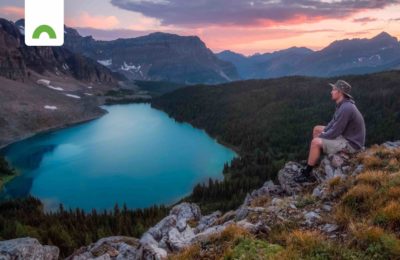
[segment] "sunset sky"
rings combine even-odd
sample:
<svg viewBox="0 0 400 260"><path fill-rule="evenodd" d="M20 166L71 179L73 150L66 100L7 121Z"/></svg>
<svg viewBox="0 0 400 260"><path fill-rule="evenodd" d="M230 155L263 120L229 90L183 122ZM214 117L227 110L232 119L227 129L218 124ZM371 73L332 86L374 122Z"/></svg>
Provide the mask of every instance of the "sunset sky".
<svg viewBox="0 0 400 260"><path fill-rule="evenodd" d="M393 36L400 38L400 0L387 1L377 0L368 1L342 0L324 0L320 1L310 0L291 1L285 0L168 0L65 0L65 21L68 26L75 27L83 35L92 35L96 39L110 39L134 37L148 34L157 31L167 32L182 35L198 35L214 53L227 49L248 55L269 52L295 46L302 46L317 50L324 47L333 41L348 38L370 38L383 31L387 32ZM0 0L0 17L15 21L24 16L24 0Z"/></svg>

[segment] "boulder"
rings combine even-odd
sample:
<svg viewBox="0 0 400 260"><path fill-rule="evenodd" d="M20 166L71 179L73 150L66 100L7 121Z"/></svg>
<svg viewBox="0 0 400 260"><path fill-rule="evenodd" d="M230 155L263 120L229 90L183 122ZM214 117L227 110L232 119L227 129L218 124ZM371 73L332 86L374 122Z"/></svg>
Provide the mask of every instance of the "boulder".
<svg viewBox="0 0 400 260"><path fill-rule="evenodd" d="M170 212L170 215L175 215L177 218L177 220L187 220L185 221L192 220L199 220L201 217L201 211L198 205L194 203L188 203L184 202L184 203L179 204L172 208Z"/></svg>
<svg viewBox="0 0 400 260"><path fill-rule="evenodd" d="M248 208L255 199L261 197L272 197L281 196L284 192L280 185L276 185L271 181L266 181L262 187L246 195L246 197L243 203L236 211L236 220L239 221L243 219L247 216L249 212Z"/></svg>
<svg viewBox="0 0 400 260"><path fill-rule="evenodd" d="M118 260L121 259L140 259L138 252L139 240L135 238L123 236L114 236L110 237L103 238L92 244L88 246L80 248L76 251L70 256L65 259L70 260L106 259Z"/></svg>
<svg viewBox="0 0 400 260"><path fill-rule="evenodd" d="M299 193L304 190L304 186L308 185L307 183L301 184L298 183L294 181L295 177L300 175L300 171L302 167L302 165L296 162L289 161L291 162L286 163L284 167L278 172L278 180L280 184L281 187L286 194L290 195L294 195Z"/></svg>
<svg viewBox="0 0 400 260"><path fill-rule="evenodd" d="M50 260L54 259L54 260L58 259L59 255L59 249L55 246L41 245L38 240L34 238L27 237L25 238L20 238L9 240L4 241L0 241L0 259L4 260L23 259L30 260L43 259Z"/></svg>
<svg viewBox="0 0 400 260"><path fill-rule="evenodd" d="M221 216L223 214L219 211L216 211L209 215L204 216L200 219L199 223L195 229L194 232L197 233L203 232L204 230L213 225L214 225Z"/></svg>
<svg viewBox="0 0 400 260"><path fill-rule="evenodd" d="M313 170L313 174L318 181L318 185L313 189L312 195L315 197L323 200L327 200L335 198L342 194L343 190L331 190L329 187L329 181L335 178L339 178L343 180L351 175L360 173L363 169L363 165L358 165L354 168L351 164L351 159L357 154L349 154L342 152L338 152L340 153L325 155L322 159L320 165Z"/></svg>
<svg viewBox="0 0 400 260"><path fill-rule="evenodd" d="M168 233L168 244L172 251L178 251L187 246L190 245L191 239L193 239L195 235L192 228L188 226L182 231L180 231L176 228L172 228Z"/></svg>
<svg viewBox="0 0 400 260"><path fill-rule="evenodd" d="M189 245L191 240L195 237L195 230L186 223L189 221L197 221L201 220L201 213L200 209L196 204L184 202L173 207L170 211L169 215L162 219L161 221L144 233L140 240L139 253L143 259L165 259L168 253L177 251Z"/></svg>
<svg viewBox="0 0 400 260"><path fill-rule="evenodd" d="M208 239L209 236L221 233L223 231L230 225L234 224L235 222L232 220L229 221L224 223L220 225L212 226L208 228L202 232L195 235L195 236L191 241L191 243L196 243L194 242L202 241Z"/></svg>
<svg viewBox="0 0 400 260"><path fill-rule="evenodd" d="M320 165L313 170L313 175L315 176L319 183L323 183L329 180L337 177L344 178L349 175L352 169L350 162L352 155L347 154L342 152L338 152L340 153L325 155L322 159Z"/></svg>
<svg viewBox="0 0 400 260"><path fill-rule="evenodd" d="M313 211L309 211L311 212L306 212L304 215L305 223L310 226L312 226L316 224L316 222L320 220L321 218L321 216L317 213Z"/></svg>
<svg viewBox="0 0 400 260"><path fill-rule="evenodd" d="M395 149L400 148L400 140L396 141L388 141L382 144L385 147L389 149Z"/></svg>

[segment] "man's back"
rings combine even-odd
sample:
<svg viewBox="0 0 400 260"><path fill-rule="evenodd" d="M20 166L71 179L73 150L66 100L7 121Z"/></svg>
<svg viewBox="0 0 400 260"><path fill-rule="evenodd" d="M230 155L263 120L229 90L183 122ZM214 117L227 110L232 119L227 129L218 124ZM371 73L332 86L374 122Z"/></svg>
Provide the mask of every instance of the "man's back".
<svg viewBox="0 0 400 260"><path fill-rule="evenodd" d="M347 140L348 140L351 146L357 150L361 148L365 145L365 140L366 132L365 123L363 117L360 112L357 108L353 99L344 98L336 107L336 110L333 118L325 128L323 133L318 137L328 139L333 139L341 135Z"/></svg>

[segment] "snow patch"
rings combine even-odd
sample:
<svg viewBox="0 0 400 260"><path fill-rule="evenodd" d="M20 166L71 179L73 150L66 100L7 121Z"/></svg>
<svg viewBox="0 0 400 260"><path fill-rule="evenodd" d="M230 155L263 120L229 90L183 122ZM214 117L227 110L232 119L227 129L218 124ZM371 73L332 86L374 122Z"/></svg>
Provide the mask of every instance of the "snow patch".
<svg viewBox="0 0 400 260"><path fill-rule="evenodd" d="M393 45L388 45L390 46L386 46L379 49L382 50L383 50L395 48L394 47Z"/></svg>
<svg viewBox="0 0 400 260"><path fill-rule="evenodd" d="M58 109L57 106L53 106L45 105L44 108L50 110L57 110Z"/></svg>
<svg viewBox="0 0 400 260"><path fill-rule="evenodd" d="M50 82L50 80L41 79L37 81L37 84L45 86L49 86Z"/></svg>
<svg viewBox="0 0 400 260"><path fill-rule="evenodd" d="M66 96L77 99L81 99L81 97L76 95L70 94L65 94Z"/></svg>
<svg viewBox="0 0 400 260"><path fill-rule="evenodd" d="M62 67L63 67L64 70L68 70L69 68L69 66L68 65L64 63Z"/></svg>
<svg viewBox="0 0 400 260"><path fill-rule="evenodd" d="M229 81L233 81L222 71L219 72L219 73L221 77L222 77Z"/></svg>
<svg viewBox="0 0 400 260"><path fill-rule="evenodd" d="M24 35L25 35L25 30L24 26L19 26L18 28L21 34Z"/></svg>
<svg viewBox="0 0 400 260"><path fill-rule="evenodd" d="M381 56L379 54L375 54L377 55L374 55L370 57L369 56L369 60L376 59L381 60Z"/></svg>
<svg viewBox="0 0 400 260"><path fill-rule="evenodd" d="M124 60L124 64L121 66L121 70L128 71L132 70L136 72L139 72L141 68L141 67L139 64L138 66L132 65L128 65Z"/></svg>
<svg viewBox="0 0 400 260"><path fill-rule="evenodd" d="M109 59L105 60L98 60L96 61L104 66L111 66L112 64L112 59Z"/></svg>
<svg viewBox="0 0 400 260"><path fill-rule="evenodd" d="M89 93L83 93L88 96L93 96L93 94Z"/></svg>
<svg viewBox="0 0 400 260"><path fill-rule="evenodd" d="M54 90L60 91L64 91L64 89L60 87L56 87L49 85L47 87Z"/></svg>

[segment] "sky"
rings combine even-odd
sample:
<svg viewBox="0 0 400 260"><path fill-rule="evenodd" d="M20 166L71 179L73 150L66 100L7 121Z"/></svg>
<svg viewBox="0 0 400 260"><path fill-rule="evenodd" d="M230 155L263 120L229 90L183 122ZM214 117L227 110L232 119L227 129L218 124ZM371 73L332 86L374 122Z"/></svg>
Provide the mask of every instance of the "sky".
<svg viewBox="0 0 400 260"><path fill-rule="evenodd" d="M275 51L295 46L300 47L307 47L314 50L320 50L336 40L356 38L370 38L384 31L400 39L400 0L385 1L381 0L308 0L291 1L287 0L65 0L65 22L67 26L77 28L82 36L92 35L95 39L106 40L135 37L158 31L183 35L198 35L213 52L229 50L248 55ZM24 0L0 0L0 17L15 21L24 17ZM41 2L39 0L26 0L31 1Z"/></svg>

